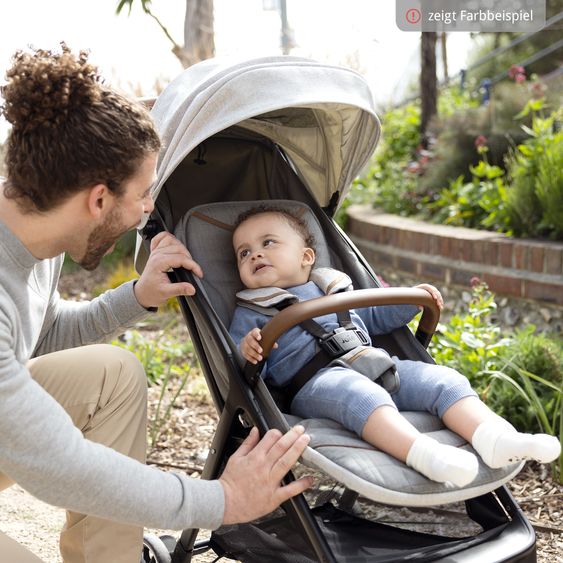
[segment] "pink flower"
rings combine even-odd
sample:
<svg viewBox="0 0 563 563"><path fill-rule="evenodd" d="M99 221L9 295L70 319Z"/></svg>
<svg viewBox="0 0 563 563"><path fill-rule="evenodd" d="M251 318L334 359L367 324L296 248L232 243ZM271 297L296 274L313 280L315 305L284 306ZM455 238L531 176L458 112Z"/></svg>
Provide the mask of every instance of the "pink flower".
<svg viewBox="0 0 563 563"><path fill-rule="evenodd" d="M510 79L519 81L517 80L518 75L523 75L525 80L525 71L524 67L514 64L513 64L508 71L508 75Z"/></svg>
<svg viewBox="0 0 563 563"><path fill-rule="evenodd" d="M470 279L470 284L472 288L479 286L481 283L480 277L474 276Z"/></svg>
<svg viewBox="0 0 563 563"><path fill-rule="evenodd" d="M526 79L526 78L525 74L517 74L515 77L515 82L520 83L525 81Z"/></svg>
<svg viewBox="0 0 563 563"><path fill-rule="evenodd" d="M479 135L479 136L475 138L474 144L476 148L486 147L488 142L488 139L483 135Z"/></svg>

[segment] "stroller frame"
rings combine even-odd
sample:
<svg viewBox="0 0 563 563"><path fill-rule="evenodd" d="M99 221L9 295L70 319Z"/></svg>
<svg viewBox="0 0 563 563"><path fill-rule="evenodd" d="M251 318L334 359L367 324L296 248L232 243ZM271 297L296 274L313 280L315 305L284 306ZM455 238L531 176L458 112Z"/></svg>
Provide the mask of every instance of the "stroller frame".
<svg viewBox="0 0 563 563"><path fill-rule="evenodd" d="M297 559L282 553L278 561L319 562L402 561L535 561L535 536L531 526L504 484L495 490L466 501L467 514L485 530L475 537L447 540L437 536L435 544L426 550L415 546L427 545L427 535L399 530L393 554L379 556L357 554L338 558L334 543L329 542L322 519L327 513L310 507L303 494L282 504L293 535L298 538ZM168 274L173 281L188 281L198 289L193 297L179 297L180 308L195 348L213 401L220 416L218 425L202 475L205 480L218 478L228 458L245 437L251 425L256 425L261 434L274 427L285 433L289 426L264 382L252 368L241 370L240 360L224 325L206 296L201 281L185 270L175 270ZM345 194L344 186L356 175L366 158L362 157L343 174L325 198L314 195L306 186L309 182L305 174L300 174L287 150L254 130L244 141L253 143L257 152L266 155L274 165L284 167L285 173L297 181L303 190L290 189L289 197L308 205L321 226L330 248L339 250L344 271L352 270L354 285L363 288L377 288L379 284L369 265L346 236L335 224L332 218ZM183 530L180 539L147 537L145 560L157 563L188 563L193 556L213 548L218 555L232 556L219 534L214 532L209 540L197 541L199 529ZM408 353L411 360L432 361L425 349L430 335L418 334L417 339L405 328L377 340L378 345L399 356ZM149 222L141 232L142 245L138 250L148 252L151 238L158 232L173 227L168 210L155 196L156 206ZM191 155L196 163L205 155L201 143L213 137L240 139L237 123L223 123L205 134L196 144L183 151L185 160ZM166 191L174 179L170 163L172 157L165 155L161 160L156 196L160 190ZM360 546L366 537L386 540L387 528L376 523L359 541L352 536L352 543ZM214 81L206 75L196 86L189 102L201 108L198 88L208 88ZM301 72L306 65L301 58L281 57L273 59L274 64L290 65L294 62ZM358 498L357 493L346 489L341 499L341 506L350 508ZM214 374L218 367L228 373L228 392L221 388ZM266 518L258 523L267 533L270 522L282 526L281 519ZM378 130L368 135L371 139L365 152L369 157L377 140ZM252 69L269 67L271 59L261 59ZM411 539L415 548L399 551L403 542L407 544ZM226 531L235 535L244 531L243 525ZM266 200L273 195L268 191L256 194ZM184 72L197 75L199 64ZM178 106L177 113L185 111L187 102ZM162 104L174 102L173 98L166 97ZM211 193L209 201L216 201L217 194ZM237 70L247 68L243 64L233 67ZM164 139L175 139L175 132ZM291 472L284 482L293 480ZM355 518L352 527L360 525ZM360 127L363 131L367 128L364 122Z"/></svg>

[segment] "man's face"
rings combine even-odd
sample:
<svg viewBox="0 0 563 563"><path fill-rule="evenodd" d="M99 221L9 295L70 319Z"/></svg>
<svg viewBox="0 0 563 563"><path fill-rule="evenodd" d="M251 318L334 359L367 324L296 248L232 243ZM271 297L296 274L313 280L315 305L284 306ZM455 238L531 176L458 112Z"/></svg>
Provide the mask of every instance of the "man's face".
<svg viewBox="0 0 563 563"><path fill-rule="evenodd" d="M275 287L287 288L302 284L307 282L310 269L314 261L314 253L312 249L305 246L303 239L283 217L275 213L263 213L249 218L238 227L233 236L233 244L236 255L237 263L241 280L246 288Z"/></svg>
<svg viewBox="0 0 563 563"><path fill-rule="evenodd" d="M83 268L89 271L94 270L100 263L104 255L111 252L119 238L128 231L136 227L140 222L144 213L150 213L155 208L150 191L155 179L156 154L151 154L146 157L135 175L125 182L125 192L120 196L114 196L114 207L109 211L101 224L96 226L89 235L84 255L77 261Z"/></svg>

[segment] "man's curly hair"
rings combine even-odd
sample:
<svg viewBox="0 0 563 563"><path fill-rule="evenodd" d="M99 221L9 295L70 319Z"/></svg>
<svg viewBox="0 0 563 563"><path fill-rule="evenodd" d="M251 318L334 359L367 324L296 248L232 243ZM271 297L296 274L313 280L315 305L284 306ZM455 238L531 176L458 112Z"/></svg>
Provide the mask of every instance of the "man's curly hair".
<svg viewBox="0 0 563 563"><path fill-rule="evenodd" d="M123 183L135 173L144 158L160 149L160 140L154 124L147 110L140 104L104 85L96 67L88 62L88 53L82 50L76 56L65 43L61 43L61 52L33 48L31 52L17 51L12 60L12 67L6 72L6 82L0 89L4 102L0 109L1 113L12 126L7 139L5 163L7 172L7 181L4 192L6 197L15 199L23 210L44 212L55 207L74 194L89 186L103 183L119 196L123 190Z"/></svg>

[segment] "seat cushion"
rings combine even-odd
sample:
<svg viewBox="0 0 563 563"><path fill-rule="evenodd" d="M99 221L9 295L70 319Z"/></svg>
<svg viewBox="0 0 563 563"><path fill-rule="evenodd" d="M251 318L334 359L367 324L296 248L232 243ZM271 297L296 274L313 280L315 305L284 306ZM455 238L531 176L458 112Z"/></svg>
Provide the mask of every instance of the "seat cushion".
<svg viewBox="0 0 563 563"><path fill-rule="evenodd" d="M347 487L374 501L392 505L407 506L429 506L461 501L484 494L497 488L514 477L522 469L524 462L514 464L498 469L492 469L485 465L470 445L465 442L463 438L444 427L439 418L425 412L403 412L402 414L421 432L445 444L459 447L476 455L480 461L479 472L475 480L465 487L457 487L450 483L439 483L430 480L391 456L368 444L336 422L326 419L303 419L290 415L286 415L289 425L302 424L312 439L301 459L307 465L323 471Z"/></svg>

